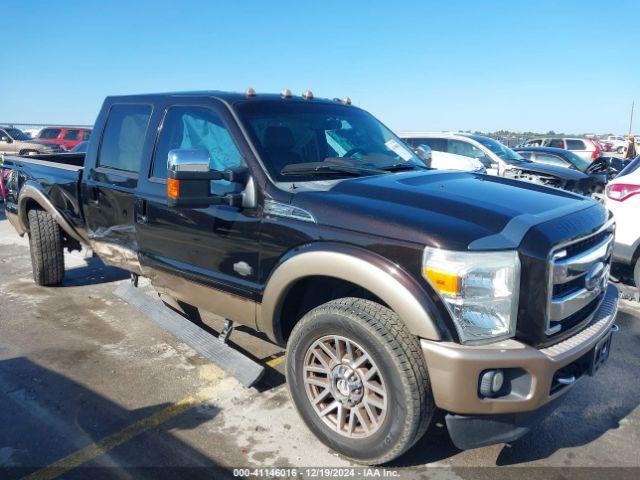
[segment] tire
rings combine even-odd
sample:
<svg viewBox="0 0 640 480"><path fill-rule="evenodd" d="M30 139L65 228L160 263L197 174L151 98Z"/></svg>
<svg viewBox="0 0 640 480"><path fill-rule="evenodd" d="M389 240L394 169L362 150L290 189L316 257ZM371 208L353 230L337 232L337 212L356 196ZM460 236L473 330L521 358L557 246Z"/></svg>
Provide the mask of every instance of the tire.
<svg viewBox="0 0 640 480"><path fill-rule="evenodd" d="M51 214L43 210L33 209L28 212L29 229L30 229L29 239L33 277L36 284L43 286L53 286L62 284L64 276L64 256L62 238L60 227L54 219Z"/></svg>
<svg viewBox="0 0 640 480"><path fill-rule="evenodd" d="M286 375L289 392L298 411L309 429L326 445L348 458L360 463L377 465L391 461L404 453L423 435L429 425L435 409L426 367L418 339L412 335L394 312L375 302L358 298L342 298L324 304L307 313L294 328L288 341L286 361ZM323 418L318 410L327 410L331 405L336 405ZM334 355L329 357L319 343L324 344ZM319 360L319 355L324 355L326 368ZM348 354L347 342L351 343L352 356ZM362 383L371 372L370 382ZM317 380L328 388L318 386ZM315 407L312 399L319 400ZM376 407L368 402L378 403ZM377 417L377 424L372 419Z"/></svg>
<svg viewBox="0 0 640 480"><path fill-rule="evenodd" d="M623 154L625 149L624 147L618 147L616 150L617 153L619 154Z"/></svg>
<svg viewBox="0 0 640 480"><path fill-rule="evenodd" d="M640 256L636 261L634 269L634 282L637 290L640 292Z"/></svg>

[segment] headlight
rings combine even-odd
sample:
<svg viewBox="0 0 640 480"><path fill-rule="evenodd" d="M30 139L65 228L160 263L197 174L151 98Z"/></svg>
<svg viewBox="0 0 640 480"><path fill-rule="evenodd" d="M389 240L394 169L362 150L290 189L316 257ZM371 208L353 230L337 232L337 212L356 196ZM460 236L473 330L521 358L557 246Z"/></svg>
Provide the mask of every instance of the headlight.
<svg viewBox="0 0 640 480"><path fill-rule="evenodd" d="M511 337L515 334L518 304L520 273L520 261L516 251L485 252L470 252L450 251L426 247L423 260L423 275L442 297L453 318L461 343L487 343Z"/></svg>

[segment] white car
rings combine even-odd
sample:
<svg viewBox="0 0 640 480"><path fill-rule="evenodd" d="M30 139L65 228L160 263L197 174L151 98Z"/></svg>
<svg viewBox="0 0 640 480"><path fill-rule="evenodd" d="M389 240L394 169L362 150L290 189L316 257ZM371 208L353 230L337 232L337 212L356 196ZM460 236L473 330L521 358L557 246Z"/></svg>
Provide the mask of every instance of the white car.
<svg viewBox="0 0 640 480"><path fill-rule="evenodd" d="M611 135L606 137L606 141L612 144L612 149L620 154L624 153L628 145L628 139L623 136L617 135Z"/></svg>
<svg viewBox="0 0 640 480"><path fill-rule="evenodd" d="M606 186L605 205L613 213L616 223L616 229L613 254L614 262L633 267L635 286L640 289L640 224L639 220L640 204L640 156L638 156L626 167Z"/></svg>
<svg viewBox="0 0 640 480"><path fill-rule="evenodd" d="M431 167L440 170L449 170L475 172L482 173L487 172L483 164L479 161L473 158L446 152L432 151L432 156Z"/></svg>

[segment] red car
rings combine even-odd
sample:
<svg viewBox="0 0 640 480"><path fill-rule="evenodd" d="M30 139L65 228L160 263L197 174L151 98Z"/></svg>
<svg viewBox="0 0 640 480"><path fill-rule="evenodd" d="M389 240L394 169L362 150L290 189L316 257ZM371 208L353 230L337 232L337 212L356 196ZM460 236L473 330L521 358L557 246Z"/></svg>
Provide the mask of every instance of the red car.
<svg viewBox="0 0 640 480"><path fill-rule="evenodd" d="M64 150L69 150L76 146L80 142L88 140L92 130L87 128L65 127L46 127L40 131L37 137L38 141L60 145Z"/></svg>

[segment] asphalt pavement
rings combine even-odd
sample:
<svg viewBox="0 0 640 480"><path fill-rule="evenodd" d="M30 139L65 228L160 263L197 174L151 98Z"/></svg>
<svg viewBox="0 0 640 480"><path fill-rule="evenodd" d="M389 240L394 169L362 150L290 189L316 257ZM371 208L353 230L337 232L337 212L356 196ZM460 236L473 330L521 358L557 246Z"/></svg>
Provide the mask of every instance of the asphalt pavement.
<svg viewBox="0 0 640 480"><path fill-rule="evenodd" d="M283 376L283 353L271 343L240 328L232 333L231 342L267 367L268 373L257 388L247 389L112 294L116 287L129 279L126 273L80 253L66 254L67 273L63 287L41 288L32 282L28 243L11 228L0 205L0 477L41 479L66 478L231 478L235 476L327 478L345 477L440 478L522 478L523 473L535 478L621 478L636 478L640 472L640 308L636 301L622 300L618 323L622 330L614 338L611 358L595 377L581 381L565 397L560 407L533 432L511 445L499 445L459 452L450 441L441 418L437 418L425 437L400 459L381 470L349 469L354 466L317 441L301 422L289 399ZM215 329L222 327L220 319L209 315L205 320ZM314 470L307 467L336 467L342 470Z"/></svg>

